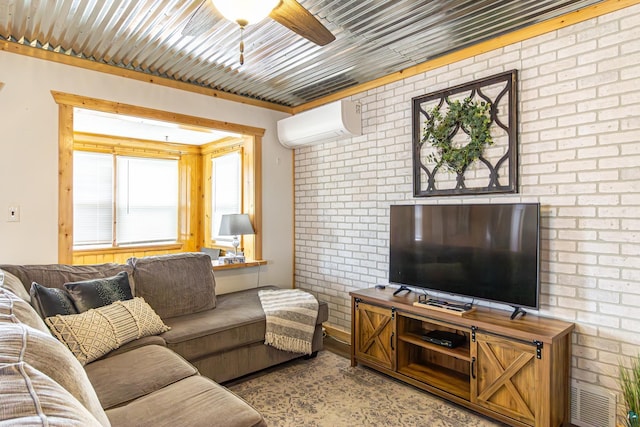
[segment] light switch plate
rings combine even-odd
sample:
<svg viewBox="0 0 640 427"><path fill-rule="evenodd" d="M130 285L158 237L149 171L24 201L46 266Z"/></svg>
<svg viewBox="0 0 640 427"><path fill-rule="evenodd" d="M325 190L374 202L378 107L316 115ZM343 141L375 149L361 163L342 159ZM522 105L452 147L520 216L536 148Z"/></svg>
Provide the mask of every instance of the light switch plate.
<svg viewBox="0 0 640 427"><path fill-rule="evenodd" d="M14 206L10 206L8 209L8 216L7 221L10 222L19 222L20 220L20 210L19 206L15 205Z"/></svg>

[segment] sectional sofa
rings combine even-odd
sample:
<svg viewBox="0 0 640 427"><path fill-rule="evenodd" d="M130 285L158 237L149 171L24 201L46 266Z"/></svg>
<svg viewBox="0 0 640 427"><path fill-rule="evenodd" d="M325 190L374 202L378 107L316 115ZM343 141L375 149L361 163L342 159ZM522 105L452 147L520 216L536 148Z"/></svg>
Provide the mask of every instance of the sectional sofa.
<svg viewBox="0 0 640 427"><path fill-rule="evenodd" d="M211 426L262 426L266 423L259 412L219 384L301 356L265 345L265 318L257 291L275 287L265 287L221 295L215 294L215 281L208 255L195 253L129 259L126 264L103 264L86 266L54 265L0 265L4 278L0 295L0 396L0 425L4 420L14 425ZM322 324L328 317L328 305L320 301L312 347L312 355L322 348ZM85 306L92 308L72 316L65 315L47 316L44 322L42 313ZM104 306L99 300L115 301ZM122 295L123 290L130 289L131 295ZM74 304L67 305L69 296Z"/></svg>

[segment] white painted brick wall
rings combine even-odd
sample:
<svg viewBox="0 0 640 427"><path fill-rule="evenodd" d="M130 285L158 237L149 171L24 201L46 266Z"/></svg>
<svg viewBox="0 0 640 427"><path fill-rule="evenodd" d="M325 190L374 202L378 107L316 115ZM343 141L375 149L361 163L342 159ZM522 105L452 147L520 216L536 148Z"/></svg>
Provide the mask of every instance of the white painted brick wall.
<svg viewBox="0 0 640 427"><path fill-rule="evenodd" d="M640 5L635 6L555 31L353 96L362 103L364 136L300 149L295 153L296 251L296 287L309 290L330 304L330 325L346 330L350 329L350 303L348 292L387 283L389 204L406 202L429 203L449 201L453 198L412 198L411 123L411 98L515 68L519 70L519 91L520 191L518 195L465 196L479 202L539 201L542 205L541 314L576 322L571 377L617 390L618 359L640 352L640 182Z"/></svg>

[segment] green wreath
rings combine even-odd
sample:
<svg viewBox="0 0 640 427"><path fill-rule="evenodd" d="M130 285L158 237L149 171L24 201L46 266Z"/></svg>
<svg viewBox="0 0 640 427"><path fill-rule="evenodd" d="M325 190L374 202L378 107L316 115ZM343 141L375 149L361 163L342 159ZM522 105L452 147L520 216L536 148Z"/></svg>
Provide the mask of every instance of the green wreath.
<svg viewBox="0 0 640 427"><path fill-rule="evenodd" d="M436 163L436 168L444 165L450 170L461 175L467 166L479 158L487 145L492 145L493 141L490 132L491 119L490 114L491 104L483 101L479 103L470 98L466 98L461 102L457 100L448 103L448 109L446 116L442 117L440 106L436 106L427 114L428 120L425 121L422 143L429 143L436 148L439 159L435 153L427 155L428 160ZM452 145L452 140L459 127L470 137L470 141L464 146L456 147Z"/></svg>

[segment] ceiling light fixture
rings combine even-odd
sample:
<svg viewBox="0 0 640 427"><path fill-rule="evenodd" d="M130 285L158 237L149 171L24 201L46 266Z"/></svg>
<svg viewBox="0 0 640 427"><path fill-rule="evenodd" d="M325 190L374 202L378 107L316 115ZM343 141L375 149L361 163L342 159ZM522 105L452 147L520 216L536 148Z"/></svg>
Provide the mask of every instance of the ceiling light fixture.
<svg viewBox="0 0 640 427"><path fill-rule="evenodd" d="M216 9L227 19L238 24L241 30L240 53L240 64L244 64L244 50L243 33L246 26L256 23L266 18L275 7L279 4L281 0L211 0Z"/></svg>
<svg viewBox="0 0 640 427"><path fill-rule="evenodd" d="M280 2L280 0L212 0L215 7L225 18L233 22L237 22L242 27L256 23L267 17L270 13Z"/></svg>

